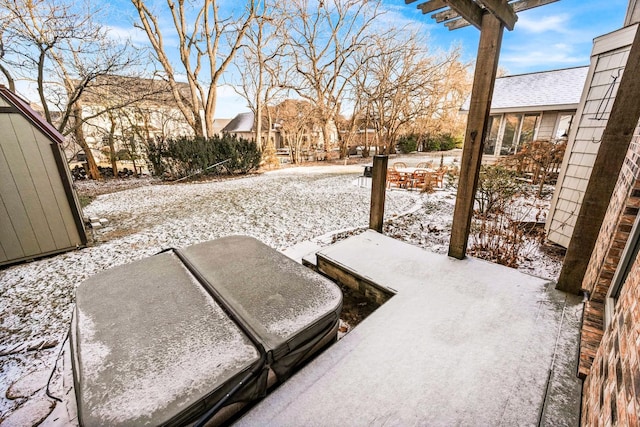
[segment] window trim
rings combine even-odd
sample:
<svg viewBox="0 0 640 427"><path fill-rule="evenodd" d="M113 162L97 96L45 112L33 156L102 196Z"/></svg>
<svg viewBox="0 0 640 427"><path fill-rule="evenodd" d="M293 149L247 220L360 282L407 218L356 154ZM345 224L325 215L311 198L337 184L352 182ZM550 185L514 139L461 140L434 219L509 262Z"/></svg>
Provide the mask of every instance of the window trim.
<svg viewBox="0 0 640 427"><path fill-rule="evenodd" d="M604 317L605 325L605 331L608 327L612 320L616 305L623 286L626 281L640 250L640 214L635 217L633 226L628 238L607 293L605 301L605 313Z"/></svg>

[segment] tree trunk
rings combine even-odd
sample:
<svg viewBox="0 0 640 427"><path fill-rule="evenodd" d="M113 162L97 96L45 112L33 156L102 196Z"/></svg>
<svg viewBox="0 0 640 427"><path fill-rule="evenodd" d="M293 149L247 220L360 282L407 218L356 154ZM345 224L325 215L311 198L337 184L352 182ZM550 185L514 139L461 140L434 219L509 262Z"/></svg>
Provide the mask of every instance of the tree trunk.
<svg viewBox="0 0 640 427"><path fill-rule="evenodd" d="M118 176L118 171L116 158L115 141L115 137L116 123L114 118L110 113L109 117L110 121L110 128L108 138L108 143L110 151L110 161L113 172L113 176L116 177Z"/></svg>
<svg viewBox="0 0 640 427"><path fill-rule="evenodd" d="M80 105L76 104L73 108L74 114L74 131L75 141L82 149L85 153L87 160L88 169L87 174L91 179L98 180L102 179L92 152L85 139L82 127L82 111Z"/></svg>
<svg viewBox="0 0 640 427"><path fill-rule="evenodd" d="M322 130L324 142L324 147L327 152L328 156L331 152L333 148L331 141L331 129L329 120L325 120L323 123Z"/></svg>

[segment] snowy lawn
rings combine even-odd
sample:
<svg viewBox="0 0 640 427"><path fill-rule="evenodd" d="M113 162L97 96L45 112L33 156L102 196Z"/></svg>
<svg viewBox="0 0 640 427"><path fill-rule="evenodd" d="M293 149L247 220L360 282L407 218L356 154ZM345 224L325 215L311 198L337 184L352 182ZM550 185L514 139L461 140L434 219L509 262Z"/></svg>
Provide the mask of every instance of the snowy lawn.
<svg viewBox="0 0 640 427"><path fill-rule="evenodd" d="M279 250L336 231L350 229L365 230L369 217L370 190L355 185L356 177L362 173L362 166L355 165L290 168L244 178L194 183L166 184L150 181L139 187L97 196L85 209L85 216L109 219L108 226L94 230L95 246L0 270L0 422L11 414L14 421L21 411L32 421L51 404L41 388L57 357L69 325L76 285L99 271L150 256L168 247L182 247L228 235L250 235ZM450 188L429 194L399 190L388 191L385 212L385 234L446 255L456 191ZM521 266L525 272L548 278L556 278L561 258L534 247L530 261ZM111 184L79 183L80 193L104 192L95 187ZM29 387L26 381L15 382L30 373L35 373L37 385ZM5 398L7 388L12 399Z"/></svg>

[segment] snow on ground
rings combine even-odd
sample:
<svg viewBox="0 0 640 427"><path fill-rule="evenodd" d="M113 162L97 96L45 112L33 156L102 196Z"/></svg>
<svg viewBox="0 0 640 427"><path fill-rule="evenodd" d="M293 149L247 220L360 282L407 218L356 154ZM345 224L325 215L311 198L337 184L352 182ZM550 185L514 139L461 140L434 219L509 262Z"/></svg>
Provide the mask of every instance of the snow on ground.
<svg viewBox="0 0 640 427"><path fill-rule="evenodd" d="M105 269L150 256L168 247L182 247L228 235L250 235L277 249L283 249L337 230L354 229L364 230L369 222L370 190L355 185L357 176L362 173L362 165L289 168L238 179L171 184L146 179L144 186L116 192L122 184L77 183L78 187L87 194L100 194L85 210L85 216L109 219L107 226L93 231L94 245L87 248L0 270L0 356L0 422L23 405L45 399L43 390L11 400L5 398L5 392L14 382L32 372L52 368L69 325L76 286L88 277ZM394 190L388 191L385 210L385 234L440 253L447 252L456 189L449 187L431 194ZM533 261L522 267L527 272L544 277L556 277L560 259L541 254L530 257ZM414 165L425 158L395 158ZM28 352L27 347L52 347Z"/></svg>

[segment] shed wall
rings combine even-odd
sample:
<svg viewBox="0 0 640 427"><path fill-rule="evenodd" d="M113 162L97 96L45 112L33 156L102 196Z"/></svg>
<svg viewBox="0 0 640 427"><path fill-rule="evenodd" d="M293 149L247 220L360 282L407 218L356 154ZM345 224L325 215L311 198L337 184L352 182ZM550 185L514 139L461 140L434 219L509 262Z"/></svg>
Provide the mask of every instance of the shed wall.
<svg viewBox="0 0 640 427"><path fill-rule="evenodd" d="M21 113L0 113L0 265L58 252L78 247L85 243L74 214L75 204L66 194L63 180L54 156L55 143L36 128Z"/></svg>

